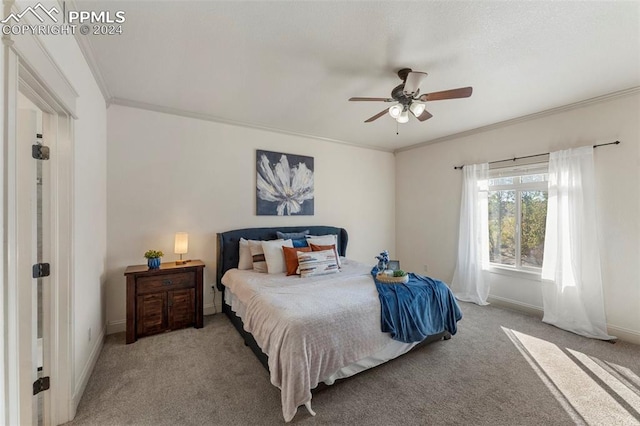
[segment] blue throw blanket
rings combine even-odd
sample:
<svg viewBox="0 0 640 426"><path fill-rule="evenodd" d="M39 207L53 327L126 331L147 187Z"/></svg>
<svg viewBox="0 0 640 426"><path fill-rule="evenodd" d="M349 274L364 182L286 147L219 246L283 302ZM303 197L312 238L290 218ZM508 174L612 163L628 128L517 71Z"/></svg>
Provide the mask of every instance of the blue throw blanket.
<svg viewBox="0 0 640 426"><path fill-rule="evenodd" d="M443 282L409 272L409 281L405 284L384 284L376 279L377 268L373 268L372 273L379 295L382 311L381 319L382 331L390 333L392 339L407 343L423 341L428 336L437 334L446 330L453 335L457 332L457 322L462 318L462 314L454 297L449 288Z"/></svg>

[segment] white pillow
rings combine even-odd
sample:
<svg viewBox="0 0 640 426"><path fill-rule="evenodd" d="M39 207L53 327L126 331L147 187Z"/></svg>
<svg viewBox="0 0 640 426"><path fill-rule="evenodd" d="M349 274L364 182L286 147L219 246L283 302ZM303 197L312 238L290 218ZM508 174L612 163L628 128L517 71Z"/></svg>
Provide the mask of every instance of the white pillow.
<svg viewBox="0 0 640 426"><path fill-rule="evenodd" d="M325 251L299 252L297 253L299 264L300 274L302 278L336 273L339 271L334 250L323 250Z"/></svg>
<svg viewBox="0 0 640 426"><path fill-rule="evenodd" d="M248 270L253 269L253 262L248 240L241 238L239 244L239 258L238 269L243 270Z"/></svg>
<svg viewBox="0 0 640 426"><path fill-rule="evenodd" d="M335 249L335 254L338 266L341 267L340 257L338 252L338 248L337 235L333 234L327 234L329 235L317 236L307 235L306 238L308 244L321 245L335 245L336 251Z"/></svg>
<svg viewBox="0 0 640 426"><path fill-rule="evenodd" d="M250 240L248 241L250 252L252 256L253 271L267 273L267 265L265 259L264 252L262 246L262 241Z"/></svg>
<svg viewBox="0 0 640 426"><path fill-rule="evenodd" d="M293 243L291 239L286 240L280 239L278 240L262 241L262 247L267 266L267 272L270 274L281 273L286 272L286 268L284 254L282 247L293 247Z"/></svg>

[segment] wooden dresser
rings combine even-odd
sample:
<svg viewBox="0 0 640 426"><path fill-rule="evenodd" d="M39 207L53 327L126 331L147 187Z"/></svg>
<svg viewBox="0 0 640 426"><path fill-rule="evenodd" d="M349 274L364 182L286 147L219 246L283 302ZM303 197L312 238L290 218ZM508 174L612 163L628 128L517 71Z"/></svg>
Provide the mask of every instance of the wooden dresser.
<svg viewBox="0 0 640 426"><path fill-rule="evenodd" d="M175 262L162 263L159 269L149 269L146 264L126 267L125 273L127 286L126 307L127 322L126 327L126 344L133 343L140 337L191 326L198 328L203 328L203 270L205 266L201 260L192 260L183 265L176 265Z"/></svg>

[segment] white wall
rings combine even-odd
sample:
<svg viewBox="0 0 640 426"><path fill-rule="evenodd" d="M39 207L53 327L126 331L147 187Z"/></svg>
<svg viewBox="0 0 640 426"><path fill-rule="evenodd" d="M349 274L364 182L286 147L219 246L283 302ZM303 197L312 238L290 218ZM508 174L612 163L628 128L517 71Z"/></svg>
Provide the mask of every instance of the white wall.
<svg viewBox="0 0 640 426"><path fill-rule="evenodd" d="M78 119L74 121L74 149L73 192L74 196L73 215L73 358L73 404L77 405L101 348L104 334L105 313L103 289L105 280L106 252L106 103L73 36L42 36L42 42L79 95L76 101ZM92 331L92 339L87 338L89 327Z"/></svg>
<svg viewBox="0 0 640 426"><path fill-rule="evenodd" d="M597 148L594 154L597 184L597 206L599 213L599 232L606 313L610 332L640 343L640 93L630 95L434 144L398 153L396 167L397 226L396 243L399 257L408 270L424 271L423 266L428 264L428 274L448 282L452 279L456 257L462 172L452 169L454 165L471 164L619 140L621 145ZM491 296L496 299L538 309L543 308L539 280L521 279L503 275L489 274Z"/></svg>
<svg viewBox="0 0 640 426"><path fill-rule="evenodd" d="M374 264L374 258L382 249L395 250L395 209L393 205L395 186L395 160L393 154L307 138L183 117L122 106L113 105L108 108L108 194L107 319L109 332L123 331L125 327L125 279L123 274L126 266L146 263L143 254L147 249L161 249L166 254L162 261L174 261L177 257L173 252L174 233L178 231L189 232L189 252L187 258L205 261L205 314L212 311L212 286L215 282L216 254L216 233L239 228L263 226L328 225L343 227L349 232L348 257ZM315 216L274 217L255 215L256 148L314 157L315 179Z"/></svg>

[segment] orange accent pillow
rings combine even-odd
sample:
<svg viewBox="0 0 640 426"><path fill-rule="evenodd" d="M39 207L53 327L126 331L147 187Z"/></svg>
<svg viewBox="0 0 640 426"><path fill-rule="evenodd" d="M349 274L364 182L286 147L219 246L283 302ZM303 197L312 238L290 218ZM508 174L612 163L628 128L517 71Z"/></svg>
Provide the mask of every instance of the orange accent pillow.
<svg viewBox="0 0 640 426"><path fill-rule="evenodd" d="M297 254L297 252L311 252L313 248L309 247L283 247L283 251L285 260L286 272L287 276L291 275L295 275L299 273L298 270L299 264Z"/></svg>
<svg viewBox="0 0 640 426"><path fill-rule="evenodd" d="M309 244L309 247L310 245L312 251L316 251L333 250L336 257L336 262L339 268L340 266L341 268L341 263L338 255L336 247L334 244L330 245L323 245Z"/></svg>

